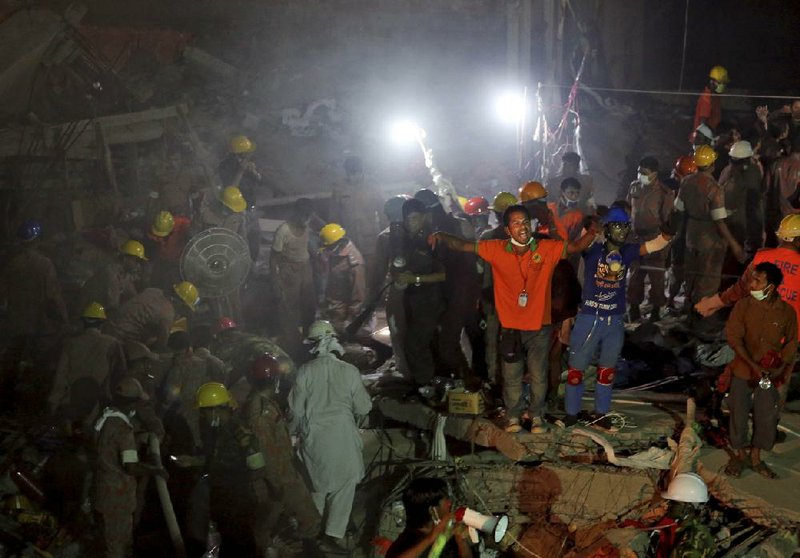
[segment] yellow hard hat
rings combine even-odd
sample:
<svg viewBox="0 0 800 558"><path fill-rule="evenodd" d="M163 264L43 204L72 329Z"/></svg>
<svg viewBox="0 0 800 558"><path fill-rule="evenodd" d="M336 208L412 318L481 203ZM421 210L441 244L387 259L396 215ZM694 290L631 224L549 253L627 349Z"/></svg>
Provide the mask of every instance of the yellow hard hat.
<svg viewBox="0 0 800 558"><path fill-rule="evenodd" d="M156 236L161 237L166 237L171 233L174 227L174 217L169 211L161 211L156 216L151 227L151 233Z"/></svg>
<svg viewBox="0 0 800 558"><path fill-rule="evenodd" d="M496 212L500 213L504 212L506 208L517 203L517 198L513 194L509 192L501 191L495 196L490 209Z"/></svg>
<svg viewBox="0 0 800 558"><path fill-rule="evenodd" d="M237 135L230 140L229 148L230 152L238 154L253 153L256 149L256 144L250 140L247 136L241 135Z"/></svg>
<svg viewBox="0 0 800 558"><path fill-rule="evenodd" d="M106 313L103 305L97 302L92 302L84 309L81 315L81 318L99 319L103 320L107 319Z"/></svg>
<svg viewBox="0 0 800 558"><path fill-rule="evenodd" d="M197 288L191 282L183 281L174 285L173 288L175 292L185 304L191 308L194 312L196 304L199 300L199 294Z"/></svg>
<svg viewBox="0 0 800 558"><path fill-rule="evenodd" d="M724 67L719 65L715 65L717 66L712 67L709 73L709 77L720 83L725 84L729 82L728 70Z"/></svg>
<svg viewBox="0 0 800 558"><path fill-rule="evenodd" d="M177 332L188 332L188 321L186 317L182 317L174 321L170 329L170 335Z"/></svg>
<svg viewBox="0 0 800 558"><path fill-rule="evenodd" d="M230 406L235 407L235 401L224 385L224 384L216 382L211 382L203 384L199 387L196 393L196 408L208 408L222 406Z"/></svg>
<svg viewBox="0 0 800 558"><path fill-rule="evenodd" d="M319 232L320 239L325 246L330 246L344 237L346 233L345 229L340 225L336 223L330 223L321 228L320 233Z"/></svg>
<svg viewBox="0 0 800 558"><path fill-rule="evenodd" d="M783 218L780 223L777 233L776 233L780 240L789 242L800 236L800 214L790 214Z"/></svg>
<svg viewBox="0 0 800 558"><path fill-rule="evenodd" d="M135 240L127 240L120 248L120 253L123 254L133 256L145 261L147 261L145 254L145 250L143 244Z"/></svg>
<svg viewBox="0 0 800 558"><path fill-rule="evenodd" d="M519 188L519 199L523 202L539 200L547 197L547 191L541 183L537 181L529 181Z"/></svg>
<svg viewBox="0 0 800 558"><path fill-rule="evenodd" d="M228 186L223 190L222 199L223 204L233 211L237 213L243 212L247 208L247 203L238 187L234 186Z"/></svg>
<svg viewBox="0 0 800 558"><path fill-rule="evenodd" d="M694 160L697 167L701 168L708 167L714 164L718 156L715 150L710 145L699 145L694 154Z"/></svg>

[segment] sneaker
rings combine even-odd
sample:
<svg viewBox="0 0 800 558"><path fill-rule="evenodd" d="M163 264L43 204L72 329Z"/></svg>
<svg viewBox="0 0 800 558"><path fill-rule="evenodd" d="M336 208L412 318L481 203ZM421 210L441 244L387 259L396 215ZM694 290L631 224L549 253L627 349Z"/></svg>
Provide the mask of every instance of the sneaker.
<svg viewBox="0 0 800 558"><path fill-rule="evenodd" d="M509 433L516 433L520 432L522 428L520 422L519 418L513 417L508 419L508 423L505 427L505 431Z"/></svg>
<svg viewBox="0 0 800 558"><path fill-rule="evenodd" d="M542 417L536 416L531 419L531 433L536 434L542 433L546 432L546 426Z"/></svg>
<svg viewBox="0 0 800 558"><path fill-rule="evenodd" d="M612 419L605 415L596 414L593 419L588 425L610 433L618 432L619 428L613 423Z"/></svg>

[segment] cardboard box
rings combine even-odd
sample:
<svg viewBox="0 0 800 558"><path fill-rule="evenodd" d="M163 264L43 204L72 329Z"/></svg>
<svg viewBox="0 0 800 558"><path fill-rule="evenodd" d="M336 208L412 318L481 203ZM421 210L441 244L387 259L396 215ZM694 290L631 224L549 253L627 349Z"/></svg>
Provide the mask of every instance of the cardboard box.
<svg viewBox="0 0 800 558"><path fill-rule="evenodd" d="M480 393L460 391L448 391L448 412L454 414L464 414L475 415L482 414L485 408L483 399Z"/></svg>

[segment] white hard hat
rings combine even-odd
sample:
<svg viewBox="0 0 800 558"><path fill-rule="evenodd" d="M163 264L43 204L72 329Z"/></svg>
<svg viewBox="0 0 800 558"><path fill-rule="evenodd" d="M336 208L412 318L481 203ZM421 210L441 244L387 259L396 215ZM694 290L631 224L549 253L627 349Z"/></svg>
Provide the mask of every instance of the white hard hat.
<svg viewBox="0 0 800 558"><path fill-rule="evenodd" d="M708 501L708 490L706 484L700 476L695 473L680 473L674 477L670 483L667 491L662 493L662 498L670 500L692 503L704 503Z"/></svg>
<svg viewBox="0 0 800 558"><path fill-rule="evenodd" d="M307 338L311 340L317 340L330 335L335 335L335 330L331 322L326 320L317 320L310 325L308 332Z"/></svg>
<svg viewBox="0 0 800 558"><path fill-rule="evenodd" d="M742 140L743 141L738 141L733 144L729 151L729 157L736 159L744 159L752 157L753 153L752 147L750 142Z"/></svg>
<svg viewBox="0 0 800 558"><path fill-rule="evenodd" d="M696 128L696 132L704 136L708 139L713 141L714 137L713 132L709 126L704 123L702 123Z"/></svg>

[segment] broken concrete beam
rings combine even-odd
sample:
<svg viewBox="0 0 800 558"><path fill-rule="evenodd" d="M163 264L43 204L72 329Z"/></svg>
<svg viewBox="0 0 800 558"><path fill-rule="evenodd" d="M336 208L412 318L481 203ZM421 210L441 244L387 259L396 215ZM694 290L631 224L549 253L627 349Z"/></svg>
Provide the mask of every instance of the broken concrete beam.
<svg viewBox="0 0 800 558"><path fill-rule="evenodd" d="M329 192L319 192L277 197L266 197L260 189L256 194L256 207L273 207L293 204L297 200L303 198L314 200L330 199L333 195Z"/></svg>
<svg viewBox="0 0 800 558"><path fill-rule="evenodd" d="M239 71L236 67L217 58L205 51L195 47L187 46L183 52L183 59L187 62L194 65L200 69L225 78L232 78L238 75Z"/></svg>

